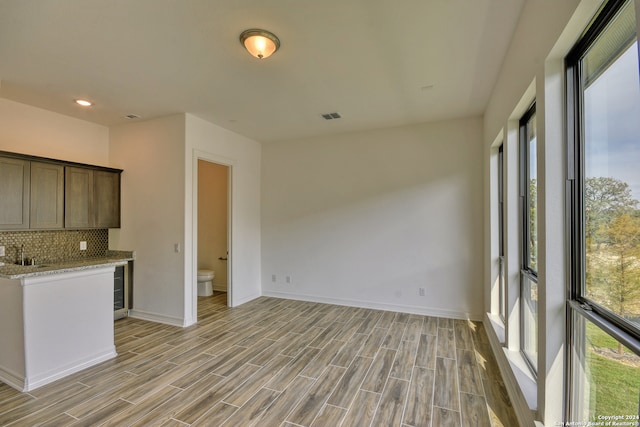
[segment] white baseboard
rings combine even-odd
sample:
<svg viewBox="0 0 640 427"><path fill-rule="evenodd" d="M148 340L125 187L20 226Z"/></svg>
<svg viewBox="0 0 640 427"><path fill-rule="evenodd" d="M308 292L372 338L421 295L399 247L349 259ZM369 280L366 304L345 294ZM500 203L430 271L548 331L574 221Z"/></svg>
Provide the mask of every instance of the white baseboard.
<svg viewBox="0 0 640 427"><path fill-rule="evenodd" d="M0 366L0 381L21 392L25 391L24 388L24 376L9 369L4 367Z"/></svg>
<svg viewBox="0 0 640 427"><path fill-rule="evenodd" d="M214 284L213 286L213 290L215 291L222 292L227 292L227 285L225 284Z"/></svg>
<svg viewBox="0 0 640 427"><path fill-rule="evenodd" d="M22 392L28 392L45 385L75 373L113 358L117 356L115 345L112 348L104 350L86 358L75 361L60 368L36 375L30 376L23 376L0 367L0 380L10 386Z"/></svg>
<svg viewBox="0 0 640 427"><path fill-rule="evenodd" d="M298 300L312 302L340 305L389 311L406 313L465 320L482 321L482 314L468 313L450 310L446 310L429 307L387 304L370 301L354 300L338 298L330 298L313 295L301 294L273 291L263 291L263 295L277 298Z"/></svg>
<svg viewBox="0 0 640 427"><path fill-rule="evenodd" d="M129 317L174 326L183 327L189 326L190 325L185 323L185 319L154 313L131 309L129 312ZM255 294L233 301L233 308L260 297L260 294Z"/></svg>
<svg viewBox="0 0 640 427"><path fill-rule="evenodd" d="M237 299L233 298L233 294L232 293L232 298L231 307L236 307L251 301L260 297L261 296L260 294L256 294L250 295L246 297Z"/></svg>
<svg viewBox="0 0 640 427"><path fill-rule="evenodd" d="M135 318L137 319L161 323L173 326L184 327L184 319L176 317L168 316L160 314L131 309L129 312L129 317Z"/></svg>

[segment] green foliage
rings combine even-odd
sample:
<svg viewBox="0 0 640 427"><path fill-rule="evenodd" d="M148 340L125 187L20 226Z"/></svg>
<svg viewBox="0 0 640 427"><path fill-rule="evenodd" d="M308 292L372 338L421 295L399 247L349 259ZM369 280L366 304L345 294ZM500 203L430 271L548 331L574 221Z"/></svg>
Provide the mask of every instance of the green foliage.
<svg viewBox="0 0 640 427"><path fill-rule="evenodd" d="M588 253L587 260L587 284L588 296L620 316L628 318L640 316L640 262L638 257L640 253L640 218L634 217L627 214L622 214L612 220L604 233L609 243L599 250L593 250Z"/></svg>
<svg viewBox="0 0 640 427"><path fill-rule="evenodd" d="M628 319L640 318L640 212L637 208L638 202L631 197L631 191L628 184L617 179L599 177L585 180L585 200L586 222L585 226L586 242L586 283L587 297L610 310L614 313Z"/></svg>
<svg viewBox="0 0 640 427"><path fill-rule="evenodd" d="M531 268L537 271L538 249L538 241L537 212L538 208L537 191L537 179L532 178L529 182L529 260Z"/></svg>
<svg viewBox="0 0 640 427"><path fill-rule="evenodd" d="M614 178L586 178L584 193L585 200L586 296L590 299L620 316L635 322L640 318L640 211L637 207L639 202L633 198L628 184ZM589 383L587 393L592 420L599 415L629 415L637 413L640 384L640 359L620 343L593 324L587 323L586 371Z"/></svg>
<svg viewBox="0 0 640 427"><path fill-rule="evenodd" d="M640 370L637 365L640 361L629 349L623 347L627 362L610 357L618 349L619 345L617 341L594 324L586 322L586 333L588 341L588 346L586 353L586 364L589 385L588 389L589 405L592 420L597 420L597 415L630 415L636 413L638 405L638 391L640 387Z"/></svg>
<svg viewBox="0 0 640 427"><path fill-rule="evenodd" d="M632 198L631 189L627 183L611 177L594 177L585 179L584 198L586 221L586 226L585 233L588 244L599 244L606 243L606 230L611 221L620 214L629 213L636 210L639 201Z"/></svg>
<svg viewBox="0 0 640 427"><path fill-rule="evenodd" d="M607 358L593 352L589 352L589 360L591 373L590 405L594 416L603 415L628 415L637 414L638 402L638 391L640 387L640 375L638 375L638 368Z"/></svg>
<svg viewBox="0 0 640 427"><path fill-rule="evenodd" d="M590 322L586 322L586 332L588 340L589 345L593 348L617 350L619 344L617 340L605 332L594 324ZM633 354L630 350L624 347L624 352L628 354Z"/></svg>

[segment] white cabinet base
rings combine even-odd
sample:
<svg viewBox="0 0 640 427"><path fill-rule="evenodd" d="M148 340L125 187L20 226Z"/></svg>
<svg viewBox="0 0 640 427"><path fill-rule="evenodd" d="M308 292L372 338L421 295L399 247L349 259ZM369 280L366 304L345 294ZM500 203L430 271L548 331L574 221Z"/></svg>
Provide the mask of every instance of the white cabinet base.
<svg viewBox="0 0 640 427"><path fill-rule="evenodd" d="M115 357L113 314L113 281L114 267L100 267L80 271L17 279L0 279L0 343L0 380L21 391L29 391L86 368Z"/></svg>

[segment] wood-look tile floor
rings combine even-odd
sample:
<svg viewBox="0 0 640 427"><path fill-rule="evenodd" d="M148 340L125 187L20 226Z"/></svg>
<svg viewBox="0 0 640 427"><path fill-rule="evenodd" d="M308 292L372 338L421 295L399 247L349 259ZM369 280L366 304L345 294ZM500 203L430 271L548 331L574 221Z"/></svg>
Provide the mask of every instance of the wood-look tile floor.
<svg viewBox="0 0 640 427"><path fill-rule="evenodd" d="M226 294L198 299L199 323L186 329L127 318L114 323L118 357L27 393L20 393L0 382L0 425L23 426L317 426L497 426L514 427L517 423L481 323L475 322L263 297L236 308L225 307Z"/></svg>

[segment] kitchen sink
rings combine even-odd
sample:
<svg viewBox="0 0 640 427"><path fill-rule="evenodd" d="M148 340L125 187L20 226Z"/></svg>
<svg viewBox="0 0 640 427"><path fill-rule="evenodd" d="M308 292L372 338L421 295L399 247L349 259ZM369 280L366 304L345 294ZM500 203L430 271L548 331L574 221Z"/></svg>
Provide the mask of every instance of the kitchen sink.
<svg viewBox="0 0 640 427"><path fill-rule="evenodd" d="M45 264L35 264L23 265L19 263L16 263L16 265L24 267L30 269L37 269L47 267L49 266Z"/></svg>

